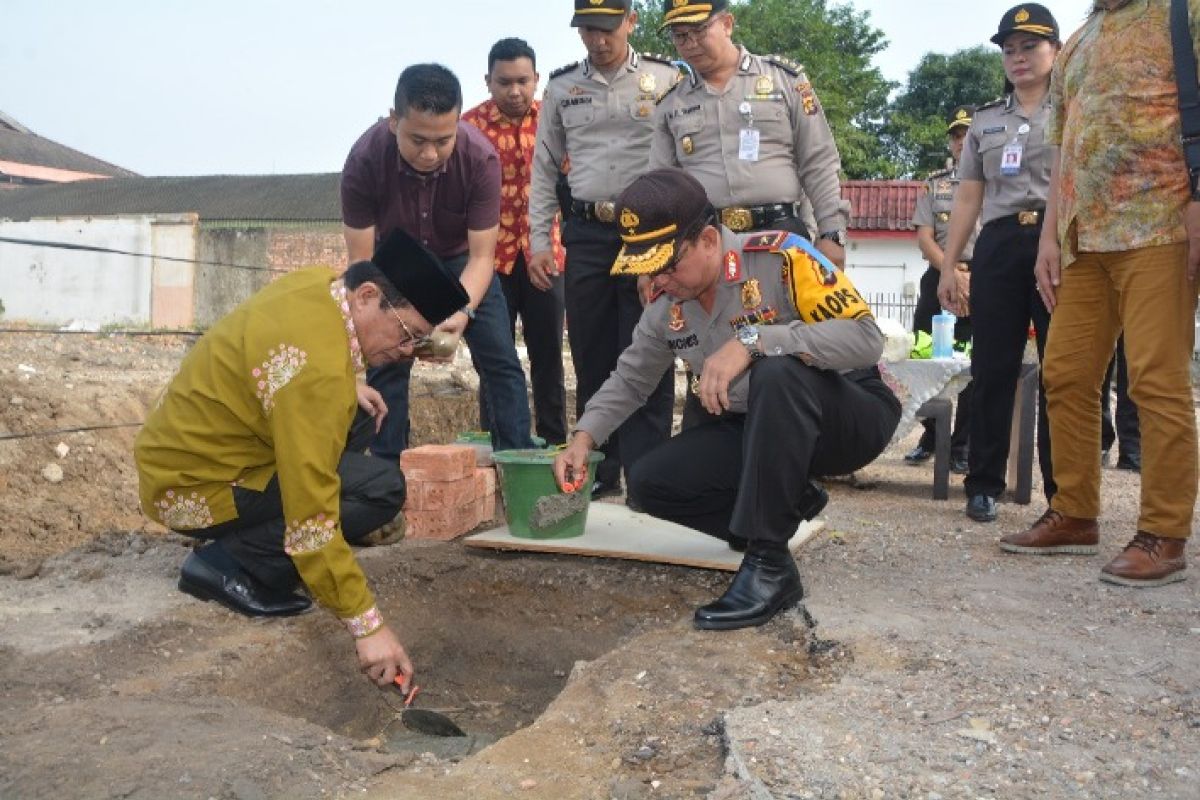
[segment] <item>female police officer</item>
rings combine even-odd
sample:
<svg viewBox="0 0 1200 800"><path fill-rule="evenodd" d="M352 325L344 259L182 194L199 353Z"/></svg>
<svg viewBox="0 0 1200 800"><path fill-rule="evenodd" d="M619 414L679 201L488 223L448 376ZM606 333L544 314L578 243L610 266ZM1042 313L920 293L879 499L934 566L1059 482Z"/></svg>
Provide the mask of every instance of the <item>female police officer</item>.
<svg viewBox="0 0 1200 800"><path fill-rule="evenodd" d="M1004 492L1013 402L1031 318L1036 331L1039 356L1043 353L1050 315L1039 299L1033 273L1050 180L1051 149L1045 142L1051 69L1061 44L1058 25L1048 8L1029 2L1006 11L991 41L1002 48L1006 82L1006 96L977 109L966 140L959 171L961 183L954 202L938 293L944 307L966 314L954 269L978 220L983 223L973 254L969 312L973 326L972 372L974 387L969 436L969 470L966 478L967 516L983 523L996 519L996 498ZM1039 406L1038 447L1045 495L1051 498L1055 488L1051 471L1050 442L1043 392Z"/></svg>

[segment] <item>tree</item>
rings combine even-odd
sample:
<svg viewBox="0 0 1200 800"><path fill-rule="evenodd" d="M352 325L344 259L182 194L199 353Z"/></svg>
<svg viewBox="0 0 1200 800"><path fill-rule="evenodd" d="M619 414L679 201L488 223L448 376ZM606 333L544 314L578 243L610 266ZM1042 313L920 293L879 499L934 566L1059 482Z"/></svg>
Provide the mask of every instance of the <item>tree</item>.
<svg viewBox="0 0 1200 800"><path fill-rule="evenodd" d="M778 54L802 63L824 109L840 151L846 178L886 177L894 174L882 138L888 94L894 88L870 62L888 44L882 32L870 25L868 12L855 12L851 6L831 5L825 0L743 0L729 4L736 21L734 39L755 54ZM631 41L637 50L675 54L667 35L656 32L662 17L661 2L634 0L640 22Z"/></svg>
<svg viewBox="0 0 1200 800"><path fill-rule="evenodd" d="M891 107L886 132L891 159L895 163L898 174L922 176L931 171L942 168L947 155L945 134L947 117L956 106L964 104L979 105L998 97L1003 91L1004 74L1001 53L996 49L979 46L949 54L927 53L910 73L905 89L896 97Z"/></svg>

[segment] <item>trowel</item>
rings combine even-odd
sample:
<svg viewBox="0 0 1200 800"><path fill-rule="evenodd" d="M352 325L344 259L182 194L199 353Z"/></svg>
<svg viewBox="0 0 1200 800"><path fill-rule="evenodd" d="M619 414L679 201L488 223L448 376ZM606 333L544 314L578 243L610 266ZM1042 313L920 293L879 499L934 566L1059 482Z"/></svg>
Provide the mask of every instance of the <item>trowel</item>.
<svg viewBox="0 0 1200 800"><path fill-rule="evenodd" d="M405 727L415 732L430 736L445 737L463 737L467 735L464 731L445 715L425 709L417 709L411 707L420 687L414 685L410 691L405 693L403 689L403 677L398 675L394 681L394 689L404 699L404 708L400 715L401 720Z"/></svg>

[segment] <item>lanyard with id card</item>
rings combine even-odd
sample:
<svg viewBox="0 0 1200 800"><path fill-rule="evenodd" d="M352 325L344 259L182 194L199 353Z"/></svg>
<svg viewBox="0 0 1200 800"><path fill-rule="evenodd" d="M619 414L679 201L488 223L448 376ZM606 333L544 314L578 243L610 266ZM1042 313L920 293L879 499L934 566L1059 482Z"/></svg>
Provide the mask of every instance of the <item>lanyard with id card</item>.
<svg viewBox="0 0 1200 800"><path fill-rule="evenodd" d="M749 101L743 101L739 106L739 111L745 120L747 126L740 129L739 134L739 147L738 154L739 160L754 162L759 161L761 138L761 131L754 127L753 110Z"/></svg>
<svg viewBox="0 0 1200 800"><path fill-rule="evenodd" d="M1021 138L1029 133L1031 126L1027 123L1022 123L1017 130L1017 136L1003 148L1001 156L1001 174L1005 176L1015 176L1019 174L1023 159L1023 145Z"/></svg>

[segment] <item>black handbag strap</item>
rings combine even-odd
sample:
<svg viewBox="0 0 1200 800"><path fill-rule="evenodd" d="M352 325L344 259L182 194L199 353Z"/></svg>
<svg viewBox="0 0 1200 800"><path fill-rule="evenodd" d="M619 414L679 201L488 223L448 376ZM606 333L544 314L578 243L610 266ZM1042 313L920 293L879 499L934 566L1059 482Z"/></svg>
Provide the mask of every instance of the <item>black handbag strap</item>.
<svg viewBox="0 0 1200 800"><path fill-rule="evenodd" d="M1193 176L1193 189L1196 185L1195 175L1200 174L1200 80L1190 27L1187 0L1171 0L1170 23L1174 65L1177 80L1183 149L1188 170Z"/></svg>

